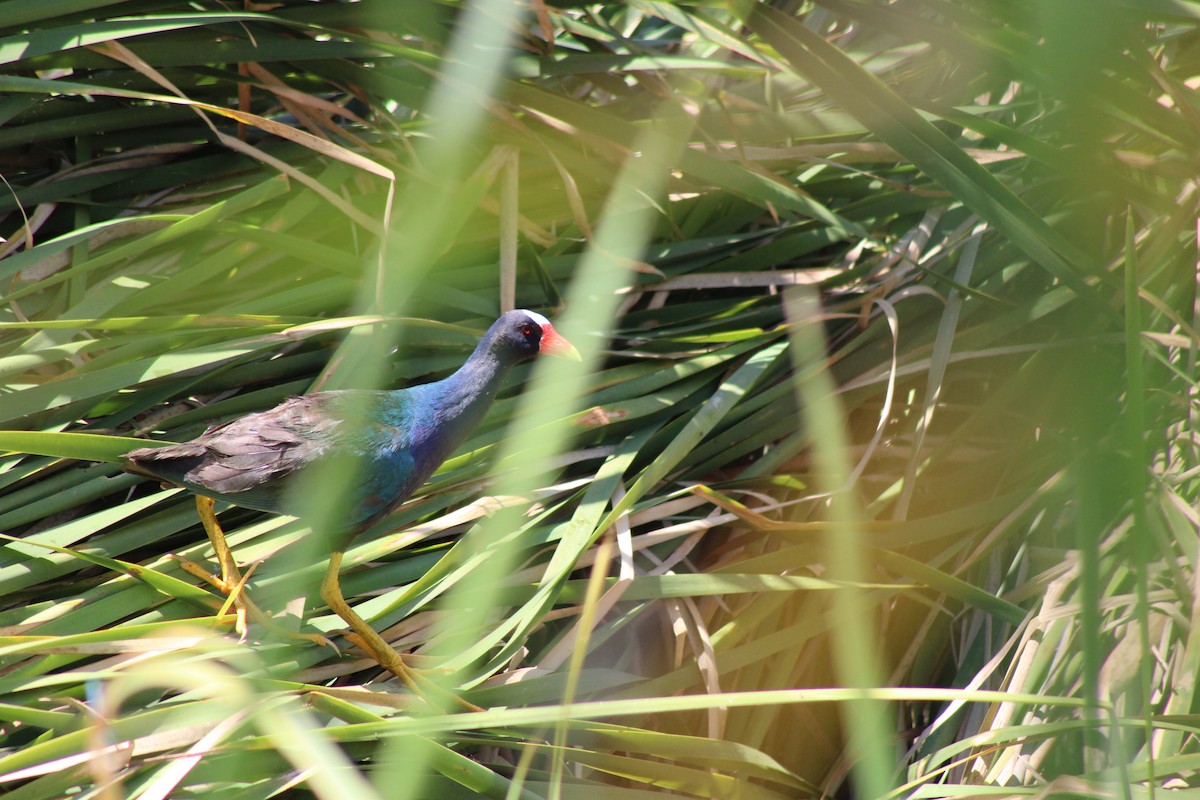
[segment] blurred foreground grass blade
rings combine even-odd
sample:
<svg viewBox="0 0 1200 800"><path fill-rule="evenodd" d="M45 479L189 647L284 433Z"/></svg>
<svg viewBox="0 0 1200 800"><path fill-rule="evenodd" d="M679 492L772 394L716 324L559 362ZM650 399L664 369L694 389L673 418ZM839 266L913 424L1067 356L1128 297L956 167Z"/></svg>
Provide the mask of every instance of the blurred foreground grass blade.
<svg viewBox="0 0 1200 800"><path fill-rule="evenodd" d="M561 326L564 335L578 343L585 358L595 361L601 344L584 332L598 331L606 335L610 329L609 313L616 303L615 292L627 274L629 264L645 246L652 229L652 209L643 202L643 197L655 198L664 190L668 176L661 171L643 172L638 161L630 157L623 166L597 231L596 241L583 260L569 296L572 310ZM568 431L561 423L539 437L532 436L545 419L563 419L571 408L564 403L584 388L584 373L570 365L561 370L572 383L552 378L544 362L538 368L530 395L524 399L511 433L509 451L536 463L553 458L566 444ZM692 123L676 103L665 102L658 120L659 130L648 130L641 139L641 150L650 163L671 163ZM580 530L583 536L563 537L556 556L547 567L548 576L540 591L549 593L597 532ZM477 533L479 543L493 541L510 523L514 512L500 512ZM520 473L510 473L501 485L507 494L523 495L529 492L528 479ZM489 570L491 582L504 573L499 559L494 558ZM466 665L461 647L454 647L451 663ZM479 657L475 649L466 649L467 657ZM593 498L603 504L608 498ZM565 384L574 388L564 392Z"/></svg>
<svg viewBox="0 0 1200 800"><path fill-rule="evenodd" d="M821 490L832 497L830 516L835 526L836 539L828 538L826 546L830 575L847 584L847 590L834 594L832 639L835 647L834 657L839 676L845 685L863 690L882 685L883 674L874 645L878 636L874 617L857 586L867 569L861 530L862 517L851 481L851 472L847 459L848 446L842 414L824 363L824 341L819 328L820 307L811 294L796 287L788 291L787 308L792 327L792 356L796 369L795 389L804 417L819 472L825 476ZM842 713L850 734L849 747L857 792L867 797L882 797L893 784L892 769L893 755L889 752L886 717L880 704L863 699L852 700Z"/></svg>

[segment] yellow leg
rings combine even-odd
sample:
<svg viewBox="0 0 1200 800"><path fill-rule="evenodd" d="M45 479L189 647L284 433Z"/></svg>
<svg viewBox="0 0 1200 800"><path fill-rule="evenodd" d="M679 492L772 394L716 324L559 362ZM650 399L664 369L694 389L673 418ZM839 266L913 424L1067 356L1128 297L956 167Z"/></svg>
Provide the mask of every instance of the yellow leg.
<svg viewBox="0 0 1200 800"><path fill-rule="evenodd" d="M196 500L197 509L204 529L212 545L222 571L222 581L228 586L236 586L241 580L241 574L216 517L214 509L215 501L208 497L197 495Z"/></svg>
<svg viewBox="0 0 1200 800"><path fill-rule="evenodd" d="M336 550L331 555L329 565L321 585L320 594L331 610L349 626L352 632L347 638L366 652L382 667L398 677L416 694L429 701L431 693L445 697L466 710L478 711L482 709L445 690L416 670L407 666L400 655L353 610L346 601L340 587L339 572L344 553Z"/></svg>
<svg viewBox="0 0 1200 800"><path fill-rule="evenodd" d="M244 585L249 575L243 576L228 545L223 532L216 518L213 498L196 495L197 508L202 524L216 555L222 573L219 583L196 565L181 559L181 566L191 574L198 575L231 597L237 610L237 622L235 628L239 634L245 635L247 615L274 633L290 638L306 640L321 645L333 645L327 638L320 634L299 633L283 629L272 620L245 594Z"/></svg>
<svg viewBox="0 0 1200 800"><path fill-rule="evenodd" d="M204 529L209 539L221 569L221 590L232 596L237 610L237 622L235 628L243 637L247 631L246 618L248 611L248 603L240 589L242 582L242 576L215 515L215 501L208 497L196 495L196 506Z"/></svg>

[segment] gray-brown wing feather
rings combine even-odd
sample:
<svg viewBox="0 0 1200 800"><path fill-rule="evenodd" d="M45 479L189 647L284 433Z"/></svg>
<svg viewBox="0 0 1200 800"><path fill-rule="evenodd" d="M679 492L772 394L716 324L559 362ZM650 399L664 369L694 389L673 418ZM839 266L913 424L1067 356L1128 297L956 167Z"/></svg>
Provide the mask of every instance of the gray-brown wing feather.
<svg viewBox="0 0 1200 800"><path fill-rule="evenodd" d="M141 448L125 454L133 471L154 476L171 483L198 488L217 495L239 495L282 480L315 460L334 443L343 420L328 411L333 393L320 393L290 399L271 410L243 417L213 429L191 441L158 448Z"/></svg>

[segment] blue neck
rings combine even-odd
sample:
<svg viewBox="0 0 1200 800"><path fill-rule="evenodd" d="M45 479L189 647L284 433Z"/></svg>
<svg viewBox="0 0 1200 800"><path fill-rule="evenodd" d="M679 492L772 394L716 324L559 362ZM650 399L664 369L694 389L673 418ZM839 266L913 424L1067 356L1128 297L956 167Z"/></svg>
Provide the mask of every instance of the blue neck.
<svg viewBox="0 0 1200 800"><path fill-rule="evenodd" d="M409 433L413 436L412 445L426 463L439 463L459 447L482 420L493 401L511 365L495 355L485 337L465 363L454 373L442 380L402 390L401 395L407 395L406 405L417 418Z"/></svg>
<svg viewBox="0 0 1200 800"><path fill-rule="evenodd" d="M486 340L479 343L470 357L456 372L444 379L427 385L432 395L436 397L439 416L448 424L455 426L464 425L468 431L475 426L492 403L511 365L503 363L486 349Z"/></svg>

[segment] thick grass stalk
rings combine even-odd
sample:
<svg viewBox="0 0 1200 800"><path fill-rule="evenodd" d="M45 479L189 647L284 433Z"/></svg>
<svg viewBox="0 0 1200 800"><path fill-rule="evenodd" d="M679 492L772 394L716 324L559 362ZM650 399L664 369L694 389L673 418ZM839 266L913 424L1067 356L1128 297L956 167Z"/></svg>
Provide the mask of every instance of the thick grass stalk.
<svg viewBox="0 0 1200 800"><path fill-rule="evenodd" d="M863 582L867 573L865 542L862 529L863 517L856 488L851 482L852 471L844 414L826 368L825 339L820 323L820 304L810 291L797 287L789 289L785 299L791 330L796 395L811 442L817 475L822 479L819 489L830 497L828 512L835 529L827 535L825 551L831 579L847 583L845 590L834 593L832 604L832 636L837 674L845 687L865 693L846 702L841 716L849 737L849 756L853 761L856 797L881 799L894 787L895 744L886 704L867 698L865 692L883 685L883 673L879 658L879 635L871 605L862 591L852 586Z"/></svg>

